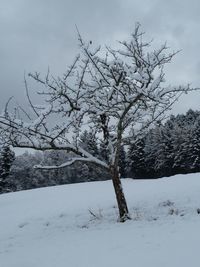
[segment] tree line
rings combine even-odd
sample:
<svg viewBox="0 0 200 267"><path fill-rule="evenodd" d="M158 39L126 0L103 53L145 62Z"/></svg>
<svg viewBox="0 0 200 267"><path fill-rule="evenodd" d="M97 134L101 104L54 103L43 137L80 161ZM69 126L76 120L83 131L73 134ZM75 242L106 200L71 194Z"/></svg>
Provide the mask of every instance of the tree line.
<svg viewBox="0 0 200 267"><path fill-rule="evenodd" d="M190 109L185 115L181 114L176 116L172 115L165 123L161 123L148 131L146 135L141 138L133 139L131 144L125 149L121 146L119 161L119 167L122 178L127 177L137 179L149 179L175 175L176 174L196 172L200 172L200 111L194 111ZM26 152L19 156L14 157L14 153L7 145L0 150L0 182L1 192L17 191L22 190L55 185L94 181L101 181L111 179L109 172L105 169L93 163L88 163L82 164L77 162L75 165L65 168L49 170L38 170L33 168L33 166L42 163L46 165L56 166L60 165L73 156L65 151L50 151L30 153ZM92 131L85 130L80 136L79 143L83 148L94 156L102 160L107 161L108 154L103 142L99 142Z"/></svg>
<svg viewBox="0 0 200 267"><path fill-rule="evenodd" d="M128 171L128 176L135 178L156 178L178 174L183 174L195 172L200 172L200 111L194 111L190 109L185 115L171 116L164 124L159 124L154 128L149 130L145 136L136 140L129 148L127 157Z"/></svg>

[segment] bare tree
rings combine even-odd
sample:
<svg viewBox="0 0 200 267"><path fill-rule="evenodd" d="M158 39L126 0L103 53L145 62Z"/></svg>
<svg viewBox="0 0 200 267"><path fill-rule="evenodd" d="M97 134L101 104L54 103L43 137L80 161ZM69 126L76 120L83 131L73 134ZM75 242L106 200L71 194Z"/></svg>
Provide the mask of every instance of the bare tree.
<svg viewBox="0 0 200 267"><path fill-rule="evenodd" d="M20 108L24 118L22 121L16 108L14 113L9 113L7 103L5 111L0 118L1 129L7 136L11 145L15 147L26 147L41 150L67 150L73 152L72 158L59 166L37 166L37 168L47 168L52 169L66 167L77 161L94 162L109 170L111 174L119 210L119 218L122 223L130 218L126 200L123 192L118 165L121 146L127 144L131 139L133 135L143 134L148 127L164 118L165 114L182 94L195 89L185 86L174 87L170 86L164 86L164 68L166 64L170 63L176 52L169 53L166 44L155 50L151 48L152 43L144 41L144 33L139 29L141 25L137 24L129 40L119 42L120 49L112 49L108 47L93 49L92 42L85 43L79 32L80 54L75 59L73 63L62 77L55 78L48 73L43 79L39 73L29 74L30 77L40 84L43 88L37 93L46 100L44 105L33 105L28 94L28 87L25 81L28 100L34 116L32 116ZM95 157L79 146L79 137L85 125L94 130L98 137L102 139L108 152L108 158L107 163Z"/></svg>

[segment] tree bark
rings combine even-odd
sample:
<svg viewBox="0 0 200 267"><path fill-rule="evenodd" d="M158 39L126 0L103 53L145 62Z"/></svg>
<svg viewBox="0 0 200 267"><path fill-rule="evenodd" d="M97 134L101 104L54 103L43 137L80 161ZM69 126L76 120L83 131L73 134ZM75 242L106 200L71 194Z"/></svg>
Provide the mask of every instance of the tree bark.
<svg viewBox="0 0 200 267"><path fill-rule="evenodd" d="M119 212L119 220L120 222L124 222L129 219L131 219L129 213L126 201L125 196L123 192L122 184L120 179L120 175L119 172L118 167L114 166L111 166L110 169L112 177L112 180L114 188L117 201Z"/></svg>

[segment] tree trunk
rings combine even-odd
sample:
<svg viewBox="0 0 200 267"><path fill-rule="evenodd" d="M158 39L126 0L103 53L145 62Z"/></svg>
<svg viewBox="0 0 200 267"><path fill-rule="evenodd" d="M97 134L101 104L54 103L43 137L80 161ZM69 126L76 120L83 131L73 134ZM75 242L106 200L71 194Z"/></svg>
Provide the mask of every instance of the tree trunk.
<svg viewBox="0 0 200 267"><path fill-rule="evenodd" d="M129 215L129 213L125 197L124 195L122 186L119 173L118 167L114 166L111 166L110 169L112 177L112 180L114 188L117 201L119 212L119 220L120 222L124 222L129 219L131 219Z"/></svg>

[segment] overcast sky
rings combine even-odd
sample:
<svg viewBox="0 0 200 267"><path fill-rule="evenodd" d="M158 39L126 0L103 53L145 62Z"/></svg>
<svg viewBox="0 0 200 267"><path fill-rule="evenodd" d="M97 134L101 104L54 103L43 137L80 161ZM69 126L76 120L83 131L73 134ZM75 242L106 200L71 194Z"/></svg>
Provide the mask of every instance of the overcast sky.
<svg viewBox="0 0 200 267"><path fill-rule="evenodd" d="M78 45L75 24L77 25L85 39L92 40L96 44L114 44L118 40L124 40L134 27L135 22L140 22L149 39L154 38L155 44L167 41L172 50L182 49L181 53L178 54L167 70L167 79L170 84L185 84L190 83L194 86L200 86L200 36L199 32L200 26L200 0L194 0L97 0L0 0L0 107L2 108L9 96L14 95L18 101L23 103L24 91L23 79L24 71L29 72L37 71L45 74L49 66L52 73L58 75L63 73L67 65L69 65L76 54L78 49ZM181 99L174 107L174 112L184 112L191 108L200 110L199 102L200 98L200 92L196 92Z"/></svg>

